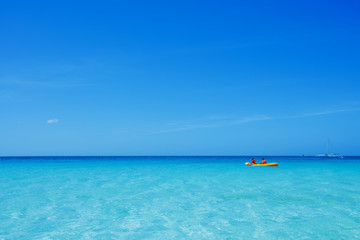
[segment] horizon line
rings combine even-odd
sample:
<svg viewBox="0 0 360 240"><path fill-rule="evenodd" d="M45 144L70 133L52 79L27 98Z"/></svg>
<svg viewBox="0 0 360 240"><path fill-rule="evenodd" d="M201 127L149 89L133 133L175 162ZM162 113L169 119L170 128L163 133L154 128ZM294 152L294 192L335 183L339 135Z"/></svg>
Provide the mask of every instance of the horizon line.
<svg viewBox="0 0 360 240"><path fill-rule="evenodd" d="M323 156L313 155L279 155L275 154L277 155L11 155L0 155L0 158L35 158L33 157L45 158L52 157L59 158L64 157L62 158L79 157L90 157L94 158L99 157L312 157L327 158ZM360 157L360 155L340 155L343 157Z"/></svg>

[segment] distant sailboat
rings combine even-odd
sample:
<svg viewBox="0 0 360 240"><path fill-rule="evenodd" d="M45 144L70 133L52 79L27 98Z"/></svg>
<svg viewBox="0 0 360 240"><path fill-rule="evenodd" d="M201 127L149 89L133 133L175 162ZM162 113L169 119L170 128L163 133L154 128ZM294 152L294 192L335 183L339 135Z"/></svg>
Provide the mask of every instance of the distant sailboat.
<svg viewBox="0 0 360 240"><path fill-rule="evenodd" d="M342 158L344 157L335 153L329 153L329 144L330 142L328 138L327 147L327 153L325 154L318 154L317 157L321 157L332 158Z"/></svg>

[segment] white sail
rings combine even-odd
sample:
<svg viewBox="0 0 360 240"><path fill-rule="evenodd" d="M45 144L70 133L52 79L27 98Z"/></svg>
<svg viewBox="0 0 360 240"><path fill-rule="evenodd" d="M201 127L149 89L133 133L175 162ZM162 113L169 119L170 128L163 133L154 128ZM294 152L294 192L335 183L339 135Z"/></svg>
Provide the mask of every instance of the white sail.
<svg viewBox="0 0 360 240"><path fill-rule="evenodd" d="M325 154L318 154L317 157L321 157L334 158L342 158L344 157L340 155L335 153L329 153L329 145L330 141L328 138L327 147L327 153Z"/></svg>

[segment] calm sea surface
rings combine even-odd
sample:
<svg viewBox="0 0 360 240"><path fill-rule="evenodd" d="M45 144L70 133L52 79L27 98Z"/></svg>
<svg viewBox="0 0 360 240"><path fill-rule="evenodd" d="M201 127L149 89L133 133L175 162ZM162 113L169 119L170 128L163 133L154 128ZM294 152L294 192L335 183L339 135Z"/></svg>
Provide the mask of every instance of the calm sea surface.
<svg viewBox="0 0 360 240"><path fill-rule="evenodd" d="M294 157L268 157L267 162L278 162L280 167L246 167L243 162L250 161L250 157L47 157L33 158L0 158L0 239L250 239L360 239L360 157L347 157L343 159L306 158Z"/></svg>

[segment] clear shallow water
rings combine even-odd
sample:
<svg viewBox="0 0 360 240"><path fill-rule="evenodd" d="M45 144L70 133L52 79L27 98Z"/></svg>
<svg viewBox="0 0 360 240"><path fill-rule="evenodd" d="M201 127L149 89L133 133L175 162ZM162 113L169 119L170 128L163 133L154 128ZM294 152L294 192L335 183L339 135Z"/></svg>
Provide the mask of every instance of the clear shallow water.
<svg viewBox="0 0 360 240"><path fill-rule="evenodd" d="M245 167L244 162L249 161L249 157L161 157L136 157L74 158L0 158L0 239L360 239L360 158L356 157L332 160L315 158L267 157L268 162L278 162L280 167Z"/></svg>

